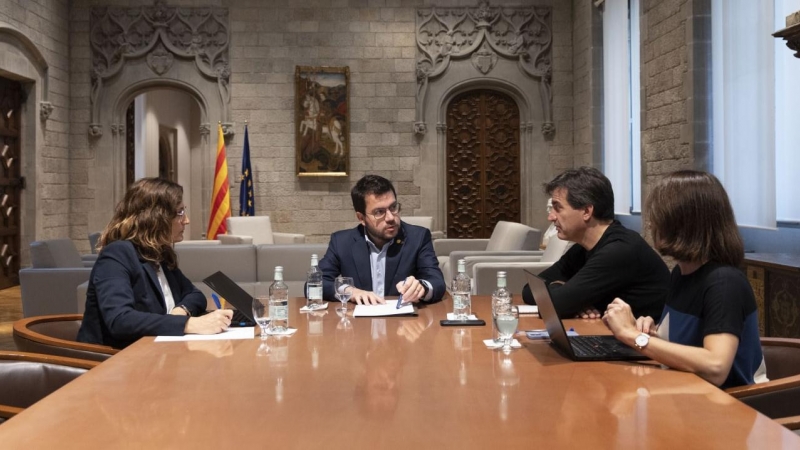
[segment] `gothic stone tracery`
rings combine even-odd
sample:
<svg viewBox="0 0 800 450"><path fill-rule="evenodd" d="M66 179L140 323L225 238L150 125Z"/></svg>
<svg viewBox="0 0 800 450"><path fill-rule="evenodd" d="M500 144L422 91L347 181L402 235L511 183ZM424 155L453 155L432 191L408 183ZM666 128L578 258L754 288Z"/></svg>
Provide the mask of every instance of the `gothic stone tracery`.
<svg viewBox="0 0 800 450"><path fill-rule="evenodd" d="M193 59L199 71L204 75L216 81L223 107L223 119L227 119L230 102L229 81L230 77L229 54L230 34L227 9L215 7L193 8L168 6L162 1L156 1L154 5L130 8L112 7L92 8L90 30L90 44L92 51L91 92L91 122L89 126L89 134L96 137L102 135L99 101L105 81L122 71L128 59L146 58L147 65L158 77L170 70L175 58ZM225 122L225 128L232 134L232 124Z"/></svg>
<svg viewBox="0 0 800 450"><path fill-rule="evenodd" d="M551 58L552 35L550 26L551 8L542 6L518 8L489 7L488 2L481 2L477 8L444 8L422 9L417 11L416 40L420 54L416 64L416 74L418 87L416 100L417 104L415 130L416 134L424 134L426 130L424 122L424 103L429 81L442 75L449 67L451 60L470 58L475 69L484 75L490 73L500 57L516 61L526 75L538 81L541 93L544 121L541 131L548 137L555 132L551 110L552 99L551 86L552 63Z"/></svg>

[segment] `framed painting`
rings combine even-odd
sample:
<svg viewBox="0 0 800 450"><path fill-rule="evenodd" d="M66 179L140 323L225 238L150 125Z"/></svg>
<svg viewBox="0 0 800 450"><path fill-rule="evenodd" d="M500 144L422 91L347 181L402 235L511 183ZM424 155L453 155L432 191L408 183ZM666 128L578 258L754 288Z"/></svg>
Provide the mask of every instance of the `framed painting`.
<svg viewBox="0 0 800 450"><path fill-rule="evenodd" d="M349 108L349 67L320 67L296 66L295 75L295 124L296 146L296 172L299 177L326 176L348 176L350 169Z"/></svg>

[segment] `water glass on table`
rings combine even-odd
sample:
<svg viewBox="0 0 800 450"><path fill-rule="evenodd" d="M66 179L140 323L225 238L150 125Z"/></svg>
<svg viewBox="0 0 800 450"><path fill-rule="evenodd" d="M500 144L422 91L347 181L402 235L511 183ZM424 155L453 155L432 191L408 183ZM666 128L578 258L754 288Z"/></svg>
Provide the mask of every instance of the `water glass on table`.
<svg viewBox="0 0 800 450"><path fill-rule="evenodd" d="M518 325L519 315L518 306L508 306L510 307L498 309L494 314L494 319L495 325L498 331L499 337L503 342L502 350L508 354L512 349L511 345Z"/></svg>
<svg viewBox="0 0 800 450"><path fill-rule="evenodd" d="M261 338L266 340L270 323L269 302L269 292L266 286L260 286L260 285L255 288L255 293L252 306L253 316L261 331Z"/></svg>
<svg viewBox="0 0 800 450"><path fill-rule="evenodd" d="M335 292L336 296L340 301L343 304L339 310L346 314L347 308L347 303L352 296L353 284L353 277L344 277L340 276L335 279Z"/></svg>

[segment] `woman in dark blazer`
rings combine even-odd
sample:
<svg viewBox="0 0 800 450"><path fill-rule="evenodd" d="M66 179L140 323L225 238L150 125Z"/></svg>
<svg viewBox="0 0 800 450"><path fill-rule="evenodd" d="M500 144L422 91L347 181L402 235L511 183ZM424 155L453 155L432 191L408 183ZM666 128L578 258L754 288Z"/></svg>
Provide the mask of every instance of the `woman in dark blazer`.
<svg viewBox="0 0 800 450"><path fill-rule="evenodd" d="M189 221L182 198L183 188L178 184L160 178L143 178L136 182L117 206L113 218L102 233L99 242L101 249L90 276L83 321L78 334L78 341L123 348L142 337L155 335L212 334L221 332L229 326L232 314L231 310L217 310L203 316L207 303L205 297L179 270L173 244L182 240L185 226Z"/></svg>

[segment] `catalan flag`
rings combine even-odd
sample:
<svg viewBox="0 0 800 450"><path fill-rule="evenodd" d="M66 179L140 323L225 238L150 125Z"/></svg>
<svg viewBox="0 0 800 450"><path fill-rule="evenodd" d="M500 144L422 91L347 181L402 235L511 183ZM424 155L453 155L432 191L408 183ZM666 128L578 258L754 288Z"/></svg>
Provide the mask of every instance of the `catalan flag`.
<svg viewBox="0 0 800 450"><path fill-rule="evenodd" d="M227 231L227 225L226 220L231 216L228 172L224 137L221 124L218 124L218 142L216 156L216 161L214 182L211 205L211 211L207 235L207 239L212 240L216 239L219 234L225 234Z"/></svg>
<svg viewBox="0 0 800 450"><path fill-rule="evenodd" d="M241 179L239 200L240 202L239 216L255 216L254 199L253 178L251 166L249 144L248 129L246 125L245 128Z"/></svg>

